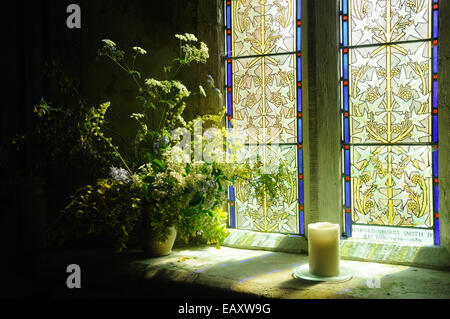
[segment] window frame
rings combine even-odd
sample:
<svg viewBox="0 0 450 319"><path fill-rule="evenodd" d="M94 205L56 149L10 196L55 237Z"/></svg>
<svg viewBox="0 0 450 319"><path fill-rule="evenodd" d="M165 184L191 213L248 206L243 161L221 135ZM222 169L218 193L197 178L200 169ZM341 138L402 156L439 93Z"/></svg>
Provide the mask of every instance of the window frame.
<svg viewBox="0 0 450 319"><path fill-rule="evenodd" d="M233 16L232 8L233 0L223 0L224 23L224 42L225 52L223 57L225 74L224 79L225 86L224 88L226 104L226 129L233 129L234 104L233 103L233 60L254 57L288 56L288 60L292 55L295 65L294 72L296 86L295 93L295 104L297 108L296 125L296 143L280 143L277 145L296 145L297 151L296 157L298 173L296 180L298 220L298 232L290 235L297 235L304 236L305 232L304 201L304 185L303 148L303 133L302 84L302 69L301 65L302 57L302 39L301 24L302 0L291 0L296 7L296 11L291 13L293 18L293 43L295 51L291 51L258 55L240 56L236 56L232 53L233 45ZM229 187L228 194L228 227L232 229L237 229L237 216L234 185ZM275 231L272 233L281 233Z"/></svg>
<svg viewBox="0 0 450 319"><path fill-rule="evenodd" d="M364 47L379 48L392 48L395 44L404 45L421 43L430 45L430 71L429 77L431 107L429 124L430 142L414 143L378 143L373 145L391 147L396 146L407 147L416 145L425 146L430 146L431 178L431 189L427 194L432 194L433 200L429 199L430 210L433 226L429 228L421 228L387 225L380 226L376 225L360 226L372 229L379 227L401 231L406 228L412 231L416 229L430 229L433 233L433 244L439 246L440 242L439 215L438 158L438 103L437 98L438 91L437 87L438 69L437 63L438 59L438 33L439 9L438 0L429 0L428 27L431 37L417 40L396 41L388 43L373 43L360 45L350 44L351 34L351 6L354 1L340 0L339 14L340 24L340 44L339 48L340 60L341 109L342 151L342 180L343 206L342 210L343 218L343 232L346 237L351 237L353 226L362 224L354 222L353 217L355 208L353 204L354 188L354 179L352 173L352 148L363 146L371 147L372 143L354 144L351 138L352 117L350 103L351 71L351 56L352 50L357 50ZM386 54L390 53L389 49ZM410 244L413 242L405 242Z"/></svg>

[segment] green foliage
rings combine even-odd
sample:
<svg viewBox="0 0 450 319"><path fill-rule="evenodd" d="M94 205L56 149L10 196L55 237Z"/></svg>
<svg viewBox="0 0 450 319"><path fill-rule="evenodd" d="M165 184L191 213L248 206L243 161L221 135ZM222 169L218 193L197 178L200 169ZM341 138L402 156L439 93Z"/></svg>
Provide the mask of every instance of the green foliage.
<svg viewBox="0 0 450 319"><path fill-rule="evenodd" d="M20 158L32 158L28 166L20 167L15 172L15 177L47 176L49 172L55 173L56 170L77 169L83 171L90 170L97 173L103 168L116 163L116 157L110 151L110 147L96 137L96 131L100 131L104 125L104 105L90 107L79 94L74 82L64 71L59 63L54 61L45 64L45 79L51 84L55 84L59 93L67 98L64 102L57 106L43 98L34 107L29 130L16 134L11 143L10 159L11 163Z"/></svg>
<svg viewBox="0 0 450 319"><path fill-rule="evenodd" d="M94 186L88 185L78 190L72 197L72 201L61 213L58 220L48 230L47 244L52 247L57 247L81 239L89 237L91 235L99 235L103 236L119 251L125 248L129 237L140 217L140 212L139 205L140 199L134 196L132 189L132 184L114 180L115 179L102 179Z"/></svg>

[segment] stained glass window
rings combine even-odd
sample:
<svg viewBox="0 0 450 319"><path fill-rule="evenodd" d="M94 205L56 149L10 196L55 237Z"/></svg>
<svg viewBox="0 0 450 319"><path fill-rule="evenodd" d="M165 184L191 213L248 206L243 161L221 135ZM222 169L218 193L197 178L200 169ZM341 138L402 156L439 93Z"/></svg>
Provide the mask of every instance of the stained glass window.
<svg viewBox="0 0 450 319"><path fill-rule="evenodd" d="M341 0L341 43L340 50L341 62L342 114L343 210L345 234L350 237L431 245L439 245L438 160L438 132L437 128L438 104L438 67L437 63L438 45L438 0Z"/></svg>
<svg viewBox="0 0 450 319"><path fill-rule="evenodd" d="M283 195L281 200L273 201L266 195L261 198L256 197L248 185L237 183L229 188L229 226L233 228L264 232L272 232L304 235L303 180L303 170L301 82L301 0L229 0L224 2L225 14L225 58L228 128L244 131L248 137L244 143L247 154L260 154L263 163L282 162L289 170L289 178L282 184Z"/></svg>

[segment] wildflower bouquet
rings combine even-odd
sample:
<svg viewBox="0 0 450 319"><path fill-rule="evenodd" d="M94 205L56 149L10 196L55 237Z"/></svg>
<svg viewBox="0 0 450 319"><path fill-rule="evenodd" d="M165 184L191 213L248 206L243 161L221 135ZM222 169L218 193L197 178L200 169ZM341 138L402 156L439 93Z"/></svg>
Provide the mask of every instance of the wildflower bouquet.
<svg viewBox="0 0 450 319"><path fill-rule="evenodd" d="M85 123L86 128L111 149L115 157L120 159L121 167L111 167L109 177L101 180L94 186L87 186L76 193L63 213L62 221L74 220L72 230L78 237L84 234L105 233L119 249L125 248L131 231L140 224L149 224L162 242L167 239L170 227L176 227L179 236L187 242L197 240L218 245L229 234L225 227L227 215L222 210L226 202L228 184L240 180L249 183L257 197L267 193L273 198L280 196L279 182L285 179L286 170L280 169L270 174L261 173L262 163L258 160L256 164L249 164L248 160L240 162L224 161L227 156L224 151L225 131L219 129L215 137L196 134L195 123L199 120L214 127L220 127L224 117L225 109L220 114L200 116L189 122L184 121L183 113L188 105L187 98L195 94L206 96L205 88L200 85L193 94L177 77L182 71L193 63L205 63L209 56L207 46L191 34L175 35L179 42L179 53L174 66L163 67L168 79L144 78L136 68L137 56L147 54L146 50L134 46L130 64L126 62L126 55L112 40L103 40L103 45L98 54L106 57L128 74L137 85L137 98L141 103L141 112L129 114L137 123L132 154L124 154L103 131L103 120L110 103L105 103L98 109L100 121L91 120ZM221 92L214 85L212 77L208 75L206 84L214 92ZM201 143L200 152L204 158L196 159L194 142Z"/></svg>

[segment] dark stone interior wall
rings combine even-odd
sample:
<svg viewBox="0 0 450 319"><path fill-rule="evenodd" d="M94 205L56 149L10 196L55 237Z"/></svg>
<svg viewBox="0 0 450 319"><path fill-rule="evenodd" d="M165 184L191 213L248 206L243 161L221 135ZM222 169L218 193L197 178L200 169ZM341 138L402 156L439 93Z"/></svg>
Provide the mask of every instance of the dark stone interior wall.
<svg viewBox="0 0 450 319"><path fill-rule="evenodd" d="M194 88L199 81L206 80L201 75L212 74L216 79L216 85L223 85L222 76L218 73L222 42L216 33L221 28L222 16L216 0L180 0L160 1L152 0L110 1L102 0L92 1L80 0L76 2L81 8L81 29L67 29L66 24L66 6L74 1L60 0L42 0L38 1L18 1L15 8L16 12L15 22L10 24L9 28L16 32L15 40L18 52L14 57L17 65L7 64L18 77L20 84L17 90L20 107L10 111L10 120L19 123L19 127L26 126L28 122L22 123L23 115L43 96L52 94L43 81L39 81L44 60L59 59L66 71L79 82L82 95L92 104L96 104L111 100L113 105L109 119L126 135L131 131L127 127L133 120L124 120L123 116L128 113L129 108L135 107L135 86L131 79L105 58L97 59L97 49L101 47L101 39L112 39L121 49L130 50L134 46L141 46L149 52L146 56L138 58L137 64L143 72L143 76L164 79L163 65L170 65L178 47L178 40L174 38L174 34L187 32L196 34L200 40L206 42L210 49L211 58L206 66L194 67L185 79ZM200 108L214 109L214 107L201 105L202 102L194 101L196 112Z"/></svg>
<svg viewBox="0 0 450 319"><path fill-rule="evenodd" d="M131 78L105 58L97 58L97 50L102 46L101 39L111 39L123 50L130 52L133 46L139 46L147 50L148 55L138 57L137 64L144 76L164 80L163 66L170 65L178 49L178 41L173 35L177 33L192 33L209 46L210 58L206 64L194 66L181 77L189 87L196 91L198 84L204 84L208 73L214 77L216 87L223 89L223 72L220 67L222 62L223 20L220 0L134 0L130 1L92 0L19 0L11 3L3 10L2 27L2 50L6 55L3 61L3 76L7 81L2 90L1 127L1 144L6 145L17 132L22 132L30 128L33 106L39 103L41 97L56 104L68 99L45 81L42 74L45 61L58 60L67 74L74 79L79 86L81 95L91 106L111 100L112 105L106 116L113 129L127 140L134 137L134 121L127 116L140 107L136 100L136 87ZM23 189L16 189L6 182L1 183L0 236L4 253L1 258L1 267L15 267L16 262L23 263L24 252L33 251L41 237L46 215L63 207L70 193L86 182L68 171L65 176L61 176L61 182L50 186L48 180L35 180L33 185L26 183ZM185 112L186 119L191 119L195 114L218 111L223 106L221 98L210 89L206 99L192 98ZM65 25L68 14L65 9L71 3L77 3L81 9L81 29L70 29ZM30 164L31 157L15 164L22 167ZM116 144L123 146L122 139L112 135ZM26 198L16 195L24 192L30 195ZM12 169L12 167L2 167L2 172ZM46 193L34 190L43 188ZM156 111L155 122L159 120Z"/></svg>

